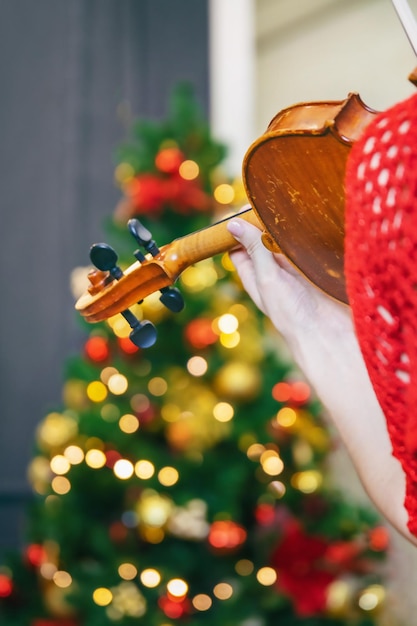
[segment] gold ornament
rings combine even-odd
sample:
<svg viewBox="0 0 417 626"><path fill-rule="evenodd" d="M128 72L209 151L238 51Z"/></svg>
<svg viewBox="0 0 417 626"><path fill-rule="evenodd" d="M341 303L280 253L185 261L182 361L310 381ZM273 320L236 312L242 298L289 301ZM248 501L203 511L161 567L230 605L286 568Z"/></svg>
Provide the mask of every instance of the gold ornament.
<svg viewBox="0 0 417 626"><path fill-rule="evenodd" d="M216 393L220 396L239 401L249 401L254 399L260 392L262 380L259 369L255 366L240 362L232 361L221 367L214 381L214 386Z"/></svg>
<svg viewBox="0 0 417 626"><path fill-rule="evenodd" d="M46 607L55 618L70 618L76 616L76 610L73 605L70 604L67 599L67 595L70 593L69 589L58 587L53 581L48 581L44 586L44 592L43 594ZM74 592L72 588L70 592Z"/></svg>
<svg viewBox="0 0 417 626"><path fill-rule="evenodd" d="M37 428L37 440L39 445L44 449L53 449L62 446L67 443L77 435L78 431L78 426L76 420L72 417L67 415L54 412L47 415Z"/></svg>

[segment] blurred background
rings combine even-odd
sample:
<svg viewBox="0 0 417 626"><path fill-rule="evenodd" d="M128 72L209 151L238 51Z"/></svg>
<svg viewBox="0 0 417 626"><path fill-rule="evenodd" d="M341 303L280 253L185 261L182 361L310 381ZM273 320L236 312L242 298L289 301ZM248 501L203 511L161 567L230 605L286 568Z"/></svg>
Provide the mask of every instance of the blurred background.
<svg viewBox="0 0 417 626"><path fill-rule="evenodd" d="M359 92L365 104L381 111L414 91L407 78L417 61L389 0L141 0L72 0L66 3L49 0L0 0L1 210L3 222L1 242L1 283L2 287L0 396L2 400L0 427L0 550L20 544L25 505L31 494L25 473L32 453L35 428L47 411L61 401L64 359L81 348L83 333L74 310L69 276L74 267L88 264L89 244L101 238L103 221L114 209L120 194L114 182L114 154L118 145L126 139L133 119L140 117L160 118L165 114L168 96L178 81L189 81L210 121L214 136L229 146L228 170L238 176L245 150L280 109L300 101L342 99L350 92ZM410 577L414 557L399 539L403 576ZM356 483L349 468L349 483Z"/></svg>

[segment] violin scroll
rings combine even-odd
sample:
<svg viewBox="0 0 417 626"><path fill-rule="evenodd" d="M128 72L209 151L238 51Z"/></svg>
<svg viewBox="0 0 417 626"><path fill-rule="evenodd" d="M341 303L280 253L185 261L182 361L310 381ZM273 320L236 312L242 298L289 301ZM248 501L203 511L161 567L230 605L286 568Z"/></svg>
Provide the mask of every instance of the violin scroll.
<svg viewBox="0 0 417 626"><path fill-rule="evenodd" d="M96 243L91 246L90 253L90 259L96 269L92 270L88 275L90 283L86 294L77 302L76 306L88 321L98 321L109 317L113 314L99 305L107 293L110 300L119 309L117 302L120 298L120 294L115 293L114 281L129 285L128 274L125 274L117 263L118 255L112 247L105 243ZM127 308L133 304L130 297L128 307L117 311L125 318L132 330L129 336L133 344L141 348L148 348L156 342L157 332L154 325L148 320L141 321ZM147 259L146 254L156 258L160 251L150 232L135 218L128 221L128 229L140 247L144 248L146 255L139 247L134 253L139 268ZM160 287L161 294L160 300L171 312L180 312L184 306L184 301L178 289L166 285ZM98 303L98 310L94 310L94 303ZM88 312L92 305L93 313ZM120 291L123 295L123 286Z"/></svg>

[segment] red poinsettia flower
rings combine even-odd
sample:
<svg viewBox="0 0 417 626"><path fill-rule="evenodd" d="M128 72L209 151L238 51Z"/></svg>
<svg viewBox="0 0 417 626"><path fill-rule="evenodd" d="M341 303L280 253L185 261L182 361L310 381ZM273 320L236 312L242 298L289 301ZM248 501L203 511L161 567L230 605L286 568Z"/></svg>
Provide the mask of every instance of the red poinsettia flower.
<svg viewBox="0 0 417 626"><path fill-rule="evenodd" d="M146 214L159 213L162 209L167 199L167 192L164 179L158 176L151 174L141 174L136 177L126 185L125 192L131 204L134 214Z"/></svg>
<svg viewBox="0 0 417 626"><path fill-rule="evenodd" d="M193 211L204 211L209 210L212 206L212 202L210 196L204 192L198 179L187 180L178 175L172 175L165 182L165 186L167 202L173 209L183 214L187 214Z"/></svg>
<svg viewBox="0 0 417 626"><path fill-rule="evenodd" d="M323 538L306 534L297 521L293 520L286 527L280 542L272 556L272 565L278 573L277 584L278 589L293 600L295 611L301 616L309 616L323 612L326 606L326 598L328 586L336 579L336 573L327 564L325 557L330 544Z"/></svg>

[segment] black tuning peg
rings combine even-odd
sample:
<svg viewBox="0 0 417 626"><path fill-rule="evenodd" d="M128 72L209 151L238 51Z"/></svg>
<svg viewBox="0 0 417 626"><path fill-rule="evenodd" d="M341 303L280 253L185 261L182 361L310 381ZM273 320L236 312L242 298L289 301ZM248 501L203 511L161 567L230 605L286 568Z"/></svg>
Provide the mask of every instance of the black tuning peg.
<svg viewBox="0 0 417 626"><path fill-rule="evenodd" d="M142 247L154 257L161 252L153 239L152 240L152 235L148 229L136 218L133 218L128 221L128 229L138 244ZM181 294L177 288L165 287L161 291L160 301L171 311L175 313L180 312L184 307L184 301ZM142 262L145 258L141 252L138 249L134 254L137 259Z"/></svg>
<svg viewBox="0 0 417 626"><path fill-rule="evenodd" d="M159 253L159 249L156 243L152 238L152 235L148 229L136 218L133 218L128 221L128 227L129 231L139 245L145 249L149 253L154 257Z"/></svg>
<svg viewBox="0 0 417 626"><path fill-rule="evenodd" d="M165 306L172 312L177 313L181 311L184 307L184 300L180 292L177 288L173 287L166 287L161 289L161 293L160 300L164 306Z"/></svg>
<svg viewBox="0 0 417 626"><path fill-rule="evenodd" d="M140 322L134 314L128 308L120 313L132 328L129 337L133 344L141 348L146 348L150 347L155 343L157 336L157 332L154 325L149 321ZM92 246L90 250L90 258L92 262L99 270L109 272L114 279L119 280L123 277L123 272L117 264L118 256L112 247L104 243L99 243Z"/></svg>
<svg viewBox="0 0 417 626"><path fill-rule="evenodd" d="M104 243L93 244L90 250L90 258L92 263L101 271L108 271L112 277L118 280L123 276L123 272L117 264L118 256L112 247Z"/></svg>
<svg viewBox="0 0 417 626"><path fill-rule="evenodd" d="M133 344L140 348L148 348L155 344L157 333L155 326L151 322L146 320L141 323L131 311L127 309L121 313L132 329L129 335L129 337Z"/></svg>

